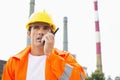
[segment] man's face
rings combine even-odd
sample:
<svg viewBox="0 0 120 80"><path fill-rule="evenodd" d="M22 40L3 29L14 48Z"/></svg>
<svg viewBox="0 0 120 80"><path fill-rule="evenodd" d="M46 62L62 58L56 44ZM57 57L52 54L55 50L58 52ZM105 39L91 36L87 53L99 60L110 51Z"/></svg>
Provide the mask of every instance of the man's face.
<svg viewBox="0 0 120 80"><path fill-rule="evenodd" d="M43 46L43 42L42 39L44 35L48 32L51 32L51 28L49 24L45 23L35 23L28 25L31 27L31 31L29 33L28 31L28 36L29 36L31 40L31 44L37 46Z"/></svg>

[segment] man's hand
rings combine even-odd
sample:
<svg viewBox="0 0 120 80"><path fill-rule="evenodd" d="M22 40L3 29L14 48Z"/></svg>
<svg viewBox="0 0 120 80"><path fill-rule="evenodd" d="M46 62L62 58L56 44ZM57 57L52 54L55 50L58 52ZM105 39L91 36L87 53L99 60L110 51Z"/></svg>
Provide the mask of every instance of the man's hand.
<svg viewBox="0 0 120 80"><path fill-rule="evenodd" d="M48 33L46 34L45 34L42 40L44 43L44 53L45 55L49 55L52 51L54 47L55 40L54 39L54 35L52 33Z"/></svg>

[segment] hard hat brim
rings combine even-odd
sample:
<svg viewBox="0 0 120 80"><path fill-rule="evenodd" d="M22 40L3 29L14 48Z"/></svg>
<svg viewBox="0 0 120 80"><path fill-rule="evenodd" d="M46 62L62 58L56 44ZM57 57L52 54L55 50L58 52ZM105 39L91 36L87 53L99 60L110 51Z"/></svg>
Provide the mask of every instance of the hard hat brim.
<svg viewBox="0 0 120 80"><path fill-rule="evenodd" d="M29 25L31 24L38 23L41 22L39 23L43 22L41 23L46 23L50 25L53 32L56 30L56 26L53 24L52 24L45 22L40 21L37 21L33 22L27 23L26 28L28 30L30 26Z"/></svg>

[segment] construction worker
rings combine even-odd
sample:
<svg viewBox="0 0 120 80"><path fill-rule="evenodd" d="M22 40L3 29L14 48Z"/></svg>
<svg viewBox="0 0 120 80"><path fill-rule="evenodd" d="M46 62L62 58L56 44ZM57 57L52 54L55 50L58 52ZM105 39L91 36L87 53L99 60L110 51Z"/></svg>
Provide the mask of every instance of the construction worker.
<svg viewBox="0 0 120 80"><path fill-rule="evenodd" d="M30 39L31 43L31 44L14 56L10 57L6 64L2 75L2 80L85 80L86 76L83 68L74 58L70 53L66 51L62 51L55 48L54 49L55 38L53 32L55 32L56 28L56 27L53 23L51 17L46 11L41 11L43 12L38 12L31 15L30 19L26 25L27 30L28 30L27 34Z"/></svg>

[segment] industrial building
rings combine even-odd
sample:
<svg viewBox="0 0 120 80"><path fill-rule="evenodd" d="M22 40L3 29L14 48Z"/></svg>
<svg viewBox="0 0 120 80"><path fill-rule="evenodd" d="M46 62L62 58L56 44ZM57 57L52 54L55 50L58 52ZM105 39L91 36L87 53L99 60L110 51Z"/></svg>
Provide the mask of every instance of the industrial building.
<svg viewBox="0 0 120 80"><path fill-rule="evenodd" d="M4 68L4 64L5 66L6 62L5 60L0 60L0 74L1 76Z"/></svg>

